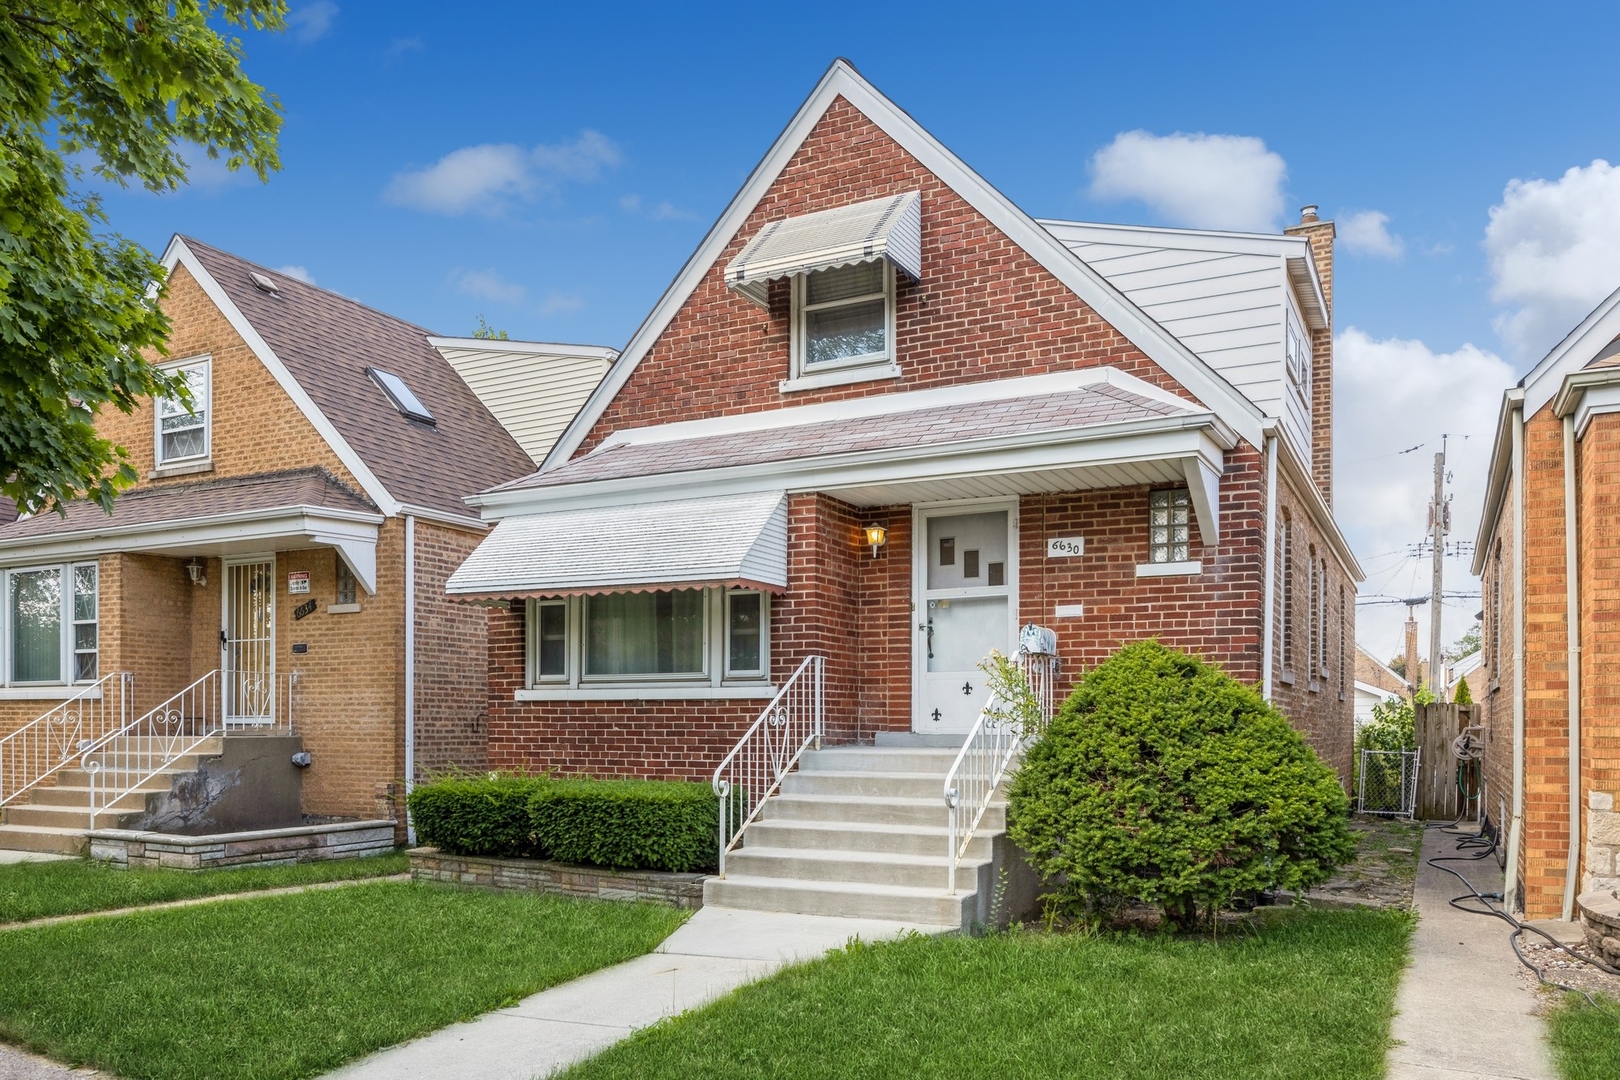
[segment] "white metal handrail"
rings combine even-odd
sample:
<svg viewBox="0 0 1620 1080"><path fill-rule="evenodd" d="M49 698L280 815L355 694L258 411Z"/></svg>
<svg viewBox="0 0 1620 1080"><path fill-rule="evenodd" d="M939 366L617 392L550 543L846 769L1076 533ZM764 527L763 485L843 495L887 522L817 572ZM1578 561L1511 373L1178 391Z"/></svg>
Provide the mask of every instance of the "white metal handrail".
<svg viewBox="0 0 1620 1080"><path fill-rule="evenodd" d="M126 672L113 672L88 685L16 731L0 739L0 807L5 805L76 760L88 746L129 723L133 712L133 674Z"/></svg>
<svg viewBox="0 0 1620 1080"><path fill-rule="evenodd" d="M824 737L824 656L808 656L715 770L711 786L719 801L719 876L724 877L726 853L735 846L766 800L777 790L783 777L794 768L804 750Z"/></svg>
<svg viewBox="0 0 1620 1080"><path fill-rule="evenodd" d="M943 794L948 818L948 893L955 895L957 869L996 793L1017 755L1039 732L1026 732L1004 702L993 695L979 712L943 782ZM1019 652L1017 661L1039 710L1040 730L1050 721L1058 662L1055 654Z"/></svg>
<svg viewBox="0 0 1620 1080"><path fill-rule="evenodd" d="M215 669L143 715L85 748L80 755L81 766L88 776L90 792L90 824L93 829L98 814L116 805L148 780L208 740L233 730L269 733L293 731L293 692L298 680L298 672L266 673Z"/></svg>

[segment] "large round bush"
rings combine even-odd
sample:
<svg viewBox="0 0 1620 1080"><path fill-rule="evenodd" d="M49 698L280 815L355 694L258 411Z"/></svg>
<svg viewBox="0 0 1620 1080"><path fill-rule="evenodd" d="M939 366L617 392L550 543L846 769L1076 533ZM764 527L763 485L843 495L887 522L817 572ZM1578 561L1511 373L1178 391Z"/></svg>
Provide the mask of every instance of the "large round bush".
<svg viewBox="0 0 1620 1080"><path fill-rule="evenodd" d="M1098 911L1132 898L1162 905L1170 921L1186 926L1245 894L1273 888L1303 889L1322 882L1354 853L1354 842L1347 825L1347 800L1334 771L1320 760L1277 710L1218 668L1152 641L1127 646L1084 676L1040 740L1030 748L1009 790L1009 832L1040 874L1083 910Z"/></svg>

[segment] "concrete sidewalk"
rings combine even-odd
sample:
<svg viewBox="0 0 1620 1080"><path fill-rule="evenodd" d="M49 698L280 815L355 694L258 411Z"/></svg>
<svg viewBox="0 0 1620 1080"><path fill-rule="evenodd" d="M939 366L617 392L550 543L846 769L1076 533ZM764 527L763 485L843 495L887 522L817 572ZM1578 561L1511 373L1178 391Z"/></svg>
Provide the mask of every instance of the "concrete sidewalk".
<svg viewBox="0 0 1620 1080"><path fill-rule="evenodd" d="M1411 961L1398 992L1392 1033L1397 1042L1388 1055L1388 1080L1555 1080L1543 1022L1534 1012L1537 1000L1519 976L1519 964L1507 939L1512 928L1504 921L1466 913L1450 906L1448 900L1468 890L1455 877L1427 864L1429 858L1456 853L1457 836L1436 828L1425 831L1414 901L1420 918L1413 937ZM1484 893L1500 888L1501 872L1493 858L1450 864Z"/></svg>
<svg viewBox="0 0 1620 1080"><path fill-rule="evenodd" d="M544 1076L598 1052L654 1022L704 1004L795 961L814 958L857 937L869 941L898 936L910 930L936 934L953 928L868 920L772 913L703 907L654 952L536 994L514 1005L380 1052L329 1075L340 1080L520 1080Z"/></svg>

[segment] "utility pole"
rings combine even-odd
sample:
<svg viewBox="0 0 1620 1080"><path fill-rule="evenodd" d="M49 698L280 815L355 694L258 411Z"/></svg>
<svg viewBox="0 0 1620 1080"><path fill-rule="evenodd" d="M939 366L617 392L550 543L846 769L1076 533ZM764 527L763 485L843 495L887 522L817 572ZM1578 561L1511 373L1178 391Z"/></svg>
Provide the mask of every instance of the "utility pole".
<svg viewBox="0 0 1620 1080"><path fill-rule="evenodd" d="M1432 578L1430 604L1430 647L1428 683L1430 689L1441 702L1445 699L1445 670L1442 652L1442 600L1445 536L1449 529L1449 506L1444 496L1446 436L1442 436L1442 450L1436 453L1434 461L1434 493L1430 508L1430 523L1432 551Z"/></svg>

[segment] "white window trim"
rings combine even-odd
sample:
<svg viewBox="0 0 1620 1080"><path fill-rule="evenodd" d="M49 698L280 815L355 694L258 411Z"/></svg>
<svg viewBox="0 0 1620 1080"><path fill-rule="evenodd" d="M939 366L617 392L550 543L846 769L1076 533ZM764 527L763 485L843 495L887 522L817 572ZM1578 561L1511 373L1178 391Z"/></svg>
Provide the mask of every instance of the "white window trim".
<svg viewBox="0 0 1620 1080"><path fill-rule="evenodd" d="M206 354L160 365L159 370L167 374L201 367L204 373L206 404L202 419L203 441L203 453L166 459L163 454L163 440L161 399L153 398L154 467L154 477L164 475L178 475L194 471L207 471L196 467L211 463L212 445L212 420L214 416L214 396L212 390L212 357Z"/></svg>
<svg viewBox="0 0 1620 1080"><path fill-rule="evenodd" d="M808 275L797 275L791 278L791 359L790 378L783 385L783 389L811 389L815 387L899 376L896 360L896 275L894 265L883 259L884 288L881 297L884 301L886 349L882 352L844 358L812 366L805 364L804 356L807 340L805 316L808 312L866 302L880 297L878 293L868 293L814 305L806 305L804 301ZM832 378L850 372L852 377Z"/></svg>
<svg viewBox="0 0 1620 1080"><path fill-rule="evenodd" d="M775 693L769 682L770 660L770 595L761 591L761 656L763 668L760 672L731 674L726 668L729 657L728 597L751 590L729 590L713 587L704 588L704 669L702 673L633 675L585 675L584 611L588 596L526 600L524 611L525 658L524 686L513 694L516 701L735 698L770 697ZM566 611L565 675L539 676L538 609L543 606L564 606Z"/></svg>
<svg viewBox="0 0 1620 1080"><path fill-rule="evenodd" d="M100 649L101 641L99 604L102 584L97 560L82 559L71 562L17 566L0 569L0 700L54 699L71 697L84 687L94 684L100 676ZM13 575L50 570L58 571L61 584L59 623L59 678L55 680L20 682L15 680L13 670L11 608ZM86 565L96 567L97 629L97 679L74 680L76 653L73 627L74 569Z"/></svg>

